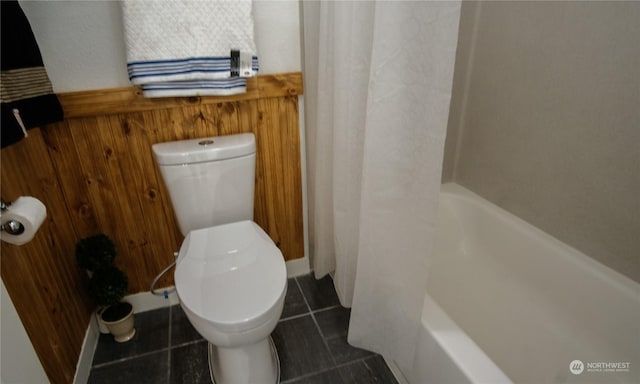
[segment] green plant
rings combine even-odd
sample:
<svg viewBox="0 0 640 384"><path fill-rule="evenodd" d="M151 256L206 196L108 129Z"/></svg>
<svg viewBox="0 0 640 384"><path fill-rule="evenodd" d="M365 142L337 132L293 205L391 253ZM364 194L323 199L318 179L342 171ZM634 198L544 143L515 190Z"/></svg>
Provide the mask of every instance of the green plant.
<svg viewBox="0 0 640 384"><path fill-rule="evenodd" d="M108 267L113 265L116 253L116 248L114 243L106 234L100 234L82 239L76 244L76 259L78 266L91 272Z"/></svg>
<svg viewBox="0 0 640 384"><path fill-rule="evenodd" d="M123 298L127 292L128 286L128 280L126 275L121 270L114 266L107 267L95 270L88 284L88 294L91 300L98 306L110 306L119 303Z"/></svg>
<svg viewBox="0 0 640 384"><path fill-rule="evenodd" d="M127 292L128 288L128 280L126 275L114 265L116 250L115 244L106 234L98 234L93 236L81 239L76 245L76 260L79 267L89 271L89 279L87 287L87 292L90 299L98 306L111 306L119 303Z"/></svg>

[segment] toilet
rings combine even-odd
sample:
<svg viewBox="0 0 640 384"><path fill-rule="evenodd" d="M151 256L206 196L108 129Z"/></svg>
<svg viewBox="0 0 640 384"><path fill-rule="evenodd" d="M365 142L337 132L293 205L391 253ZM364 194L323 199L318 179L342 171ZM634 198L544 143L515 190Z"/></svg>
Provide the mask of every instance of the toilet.
<svg viewBox="0 0 640 384"><path fill-rule="evenodd" d="M176 261L175 286L182 307L192 325L209 343L209 367L214 384L278 383L280 374L279 362L276 349L270 336L281 316L286 292L287 276L283 255L266 233L253 220L253 212L256 144L254 134L241 134L153 144L152 149L171 199L180 230L185 236Z"/></svg>

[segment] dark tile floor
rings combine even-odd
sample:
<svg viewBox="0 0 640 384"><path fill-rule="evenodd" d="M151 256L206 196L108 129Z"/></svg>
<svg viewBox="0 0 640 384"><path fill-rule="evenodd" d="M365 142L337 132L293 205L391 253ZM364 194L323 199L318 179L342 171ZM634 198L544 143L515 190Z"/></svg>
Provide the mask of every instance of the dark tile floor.
<svg viewBox="0 0 640 384"><path fill-rule="evenodd" d="M281 383L298 384L397 383L384 361L379 355L350 346L346 339L350 310L340 306L330 276L318 281L311 275L288 279L288 289L282 317L272 335L278 351L281 365ZM176 383L193 384L210 383L207 358L207 342L194 330L179 305L137 314L135 319L137 333L132 341L121 344L115 343L111 335L101 335L94 356L89 380L90 384L112 383L125 384L172 384Z"/></svg>

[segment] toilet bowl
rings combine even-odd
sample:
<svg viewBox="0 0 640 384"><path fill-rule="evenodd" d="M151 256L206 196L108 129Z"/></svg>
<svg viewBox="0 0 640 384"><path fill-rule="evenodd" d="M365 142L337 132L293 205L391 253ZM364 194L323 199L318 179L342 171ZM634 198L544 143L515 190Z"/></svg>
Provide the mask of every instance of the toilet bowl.
<svg viewBox="0 0 640 384"><path fill-rule="evenodd" d="M281 253L262 229L252 221L242 221L193 231L188 234L183 243L178 257L175 274L175 284L181 305L191 323L198 332L213 345L210 368L216 383L277 383L279 379L279 367L268 337L275 327L281 315L286 291L286 267Z"/></svg>
<svg viewBox="0 0 640 384"><path fill-rule="evenodd" d="M250 344L267 337L274 328L281 314L286 290L286 269L284 260L279 250L259 226L250 220L191 231L183 242L178 258L175 273L175 284L181 305L196 330L208 340L217 346L229 347Z"/></svg>
<svg viewBox="0 0 640 384"><path fill-rule="evenodd" d="M216 384L279 383L279 363L276 349L269 335L275 328L282 312L286 292L287 274L283 255L263 229L253 221L253 203L255 164L255 139L252 133L154 144L153 152L168 190L179 226L185 237L178 255L174 277L180 304L193 327L209 342L209 364L212 380Z"/></svg>

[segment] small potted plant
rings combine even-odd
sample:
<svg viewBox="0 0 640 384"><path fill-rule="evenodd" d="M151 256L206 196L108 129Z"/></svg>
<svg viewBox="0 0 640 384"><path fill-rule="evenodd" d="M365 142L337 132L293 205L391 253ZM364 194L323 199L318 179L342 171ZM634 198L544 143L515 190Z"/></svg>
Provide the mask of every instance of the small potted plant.
<svg viewBox="0 0 640 384"><path fill-rule="evenodd" d="M131 339L135 335L133 307L130 303L121 301L126 293L128 288L128 280L125 274L121 270L114 266L108 266L94 271L88 285L88 292L89 296L95 304L107 308L100 312L101 319L117 342L125 342Z"/></svg>
<svg viewBox="0 0 640 384"><path fill-rule="evenodd" d="M92 277L93 272L98 269L105 268L113 265L114 263L116 252L116 248L114 243L106 234L100 234L82 239L76 244L76 260L79 267L85 269L89 277Z"/></svg>
<svg viewBox="0 0 640 384"><path fill-rule="evenodd" d="M135 334L132 304L125 302L121 302L128 289L128 281L126 276L121 270L114 266L116 251L115 245L109 237L103 234L93 236L82 239L76 244L76 259L78 266L86 270L89 280L87 288L89 297L98 307L96 313L101 333L112 333L117 342L124 342L130 340Z"/></svg>

